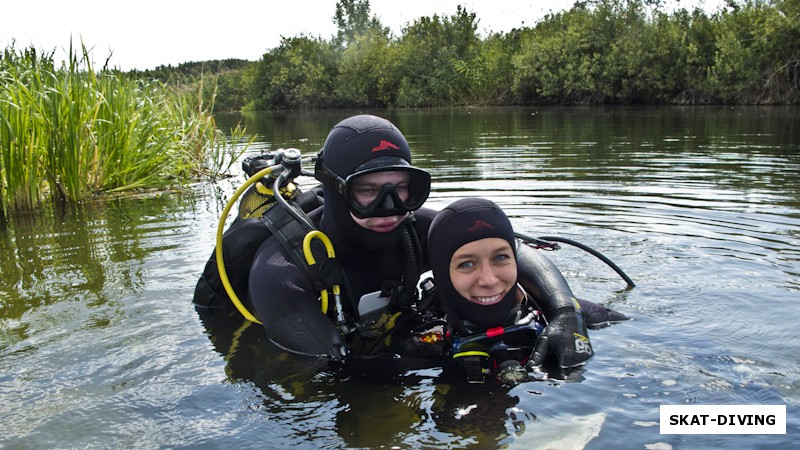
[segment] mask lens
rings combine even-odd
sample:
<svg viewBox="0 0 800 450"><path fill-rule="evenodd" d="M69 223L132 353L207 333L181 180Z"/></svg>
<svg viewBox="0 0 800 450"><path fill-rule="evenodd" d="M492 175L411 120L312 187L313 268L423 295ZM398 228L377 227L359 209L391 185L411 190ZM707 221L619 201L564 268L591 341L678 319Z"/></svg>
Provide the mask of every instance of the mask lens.
<svg viewBox="0 0 800 450"><path fill-rule="evenodd" d="M426 172L409 166L407 167L390 167L358 174L347 178L345 190L352 212L359 218L401 215L419 208L427 198L430 188L430 175Z"/></svg>

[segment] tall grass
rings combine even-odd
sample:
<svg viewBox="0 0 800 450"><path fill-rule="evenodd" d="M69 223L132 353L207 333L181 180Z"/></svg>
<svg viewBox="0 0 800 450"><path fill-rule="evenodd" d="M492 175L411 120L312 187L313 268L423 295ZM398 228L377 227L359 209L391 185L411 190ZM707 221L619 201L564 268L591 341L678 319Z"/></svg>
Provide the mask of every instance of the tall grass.
<svg viewBox="0 0 800 450"><path fill-rule="evenodd" d="M199 94L195 96L171 91L156 81L133 80L118 72L106 70L94 72L87 49L82 45L79 53L70 46L68 59L56 69L52 54L37 52L33 47L18 51L11 46L5 49L0 65L0 218L12 211L35 208L47 197L76 202L98 193L183 184L201 175L214 175L237 156L231 152L243 151L239 145L232 145L215 125L212 105L204 105ZM234 142L244 142L244 130L238 129L233 132Z"/></svg>

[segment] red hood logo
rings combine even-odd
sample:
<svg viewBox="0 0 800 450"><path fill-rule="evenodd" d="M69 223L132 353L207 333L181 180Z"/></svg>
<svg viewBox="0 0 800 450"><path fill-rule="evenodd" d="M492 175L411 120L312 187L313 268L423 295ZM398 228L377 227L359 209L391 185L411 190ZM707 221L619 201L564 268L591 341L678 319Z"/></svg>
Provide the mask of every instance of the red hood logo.
<svg viewBox="0 0 800 450"><path fill-rule="evenodd" d="M476 222L472 226L467 229L468 232L473 232L486 229L494 229L495 227L487 222L480 220L476 220Z"/></svg>
<svg viewBox="0 0 800 450"><path fill-rule="evenodd" d="M371 152L375 152L383 150L392 149L399 150L400 148L394 144L387 140L380 140L379 144L371 150L373 151Z"/></svg>

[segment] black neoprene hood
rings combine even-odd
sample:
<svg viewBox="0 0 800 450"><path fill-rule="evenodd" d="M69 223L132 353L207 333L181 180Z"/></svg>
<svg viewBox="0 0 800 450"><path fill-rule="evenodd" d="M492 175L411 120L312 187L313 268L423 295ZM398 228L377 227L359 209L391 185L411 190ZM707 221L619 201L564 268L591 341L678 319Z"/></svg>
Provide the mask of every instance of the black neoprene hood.
<svg viewBox="0 0 800 450"><path fill-rule="evenodd" d="M359 115L345 119L332 128L327 138L320 154L326 166L334 173L340 177L345 178L355 172L357 168L368 161L378 157L397 156L411 164L411 154L407 141L401 132L388 120L372 115Z"/></svg>
<svg viewBox="0 0 800 450"><path fill-rule="evenodd" d="M396 243L402 231L401 226L388 233L377 233L367 229L356 223L352 218L348 200L333 177L324 175L323 165L337 177L344 179L372 160L380 159L390 166L395 165L400 161L410 167L411 157L409 146L404 136L390 121L373 115L358 115L343 120L331 129L318 159L315 175L323 184L324 207L322 223L324 232L335 242L337 256L353 264L367 264L371 257L377 260L380 252Z"/></svg>
<svg viewBox="0 0 800 450"><path fill-rule="evenodd" d="M496 237L508 241L516 259L516 244L512 226L506 214L495 204L489 200L478 198L467 198L456 201L438 213L431 224L428 236L428 252L435 281L443 296L443 304L445 311L453 322L465 319L483 326L488 327L500 325L516 304L516 284L499 303L490 306L478 305L461 296L454 287L450 279L449 267L452 256L461 246L480 239Z"/></svg>

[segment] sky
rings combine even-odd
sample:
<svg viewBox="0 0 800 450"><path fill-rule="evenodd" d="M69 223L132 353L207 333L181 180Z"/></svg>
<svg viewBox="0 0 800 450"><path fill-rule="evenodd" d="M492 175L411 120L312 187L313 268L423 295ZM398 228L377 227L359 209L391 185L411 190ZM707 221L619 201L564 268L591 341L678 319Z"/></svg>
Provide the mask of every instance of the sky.
<svg viewBox="0 0 800 450"><path fill-rule="evenodd" d="M31 46L46 52L55 51L54 56L60 62L67 54L70 43L79 48L81 43L88 47L94 67L102 66L108 59L108 66L126 71L152 69L160 65L176 65L186 62L233 58L255 61L268 51L278 46L282 36L290 37L302 34L328 39L337 32L333 19L337 0L191 0L138 0L123 2L104 0L0 0L0 48L6 48L12 44L17 51ZM447 16L454 14L458 5L462 5L478 16L478 33L505 32L523 26L532 26L546 15L570 8L575 0L371 0L371 13L376 16L397 35L401 34L402 28L419 17L437 14ZM688 8L699 6L712 13L721 0L683 0L682 6Z"/></svg>

